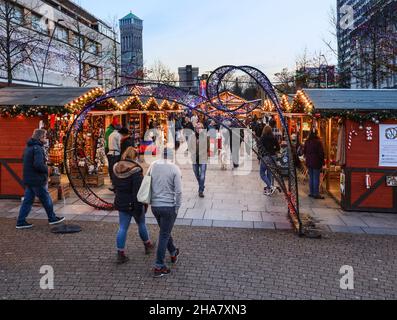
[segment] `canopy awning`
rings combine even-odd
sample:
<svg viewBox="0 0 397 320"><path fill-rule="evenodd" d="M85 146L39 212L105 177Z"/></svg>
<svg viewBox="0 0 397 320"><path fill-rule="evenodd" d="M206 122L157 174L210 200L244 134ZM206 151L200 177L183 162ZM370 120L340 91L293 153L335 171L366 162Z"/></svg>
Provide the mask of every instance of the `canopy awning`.
<svg viewBox="0 0 397 320"><path fill-rule="evenodd" d="M348 110L364 111L397 110L397 90L393 89L378 90L366 89L306 89L302 90L313 105L315 109L319 111L324 110L333 110L337 111Z"/></svg>

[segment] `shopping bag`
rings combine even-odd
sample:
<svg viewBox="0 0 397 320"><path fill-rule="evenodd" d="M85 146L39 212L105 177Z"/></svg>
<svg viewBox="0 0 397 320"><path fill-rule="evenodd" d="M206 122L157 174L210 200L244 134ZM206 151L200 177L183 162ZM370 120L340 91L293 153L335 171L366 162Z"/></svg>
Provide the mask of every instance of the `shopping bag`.
<svg viewBox="0 0 397 320"><path fill-rule="evenodd" d="M149 169L146 176L144 177L140 188L137 195L137 199L139 203L150 205L151 203L151 187L152 179L151 175L154 162Z"/></svg>

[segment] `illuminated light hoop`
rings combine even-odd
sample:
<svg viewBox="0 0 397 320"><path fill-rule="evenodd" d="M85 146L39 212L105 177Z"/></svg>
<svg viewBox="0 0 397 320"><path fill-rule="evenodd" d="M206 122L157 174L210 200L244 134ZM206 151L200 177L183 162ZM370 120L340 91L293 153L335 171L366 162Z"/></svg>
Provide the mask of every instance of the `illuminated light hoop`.
<svg viewBox="0 0 397 320"><path fill-rule="evenodd" d="M265 156L263 150L259 150L259 156L269 168L273 175L276 179L285 195L288 205L289 215L297 231L302 235L302 223L300 218L299 201L299 194L297 174L293 153L292 146L287 123L284 117L280 102L272 84L265 74L258 69L248 66L242 66L240 67L228 65L230 66L223 66L215 70L210 76L207 83L207 96L210 102L216 109L220 109L228 112L222 104L220 88L222 81L226 75L232 72L239 71L243 72L253 78L269 97L275 107L280 119L282 126L287 134L288 163L289 165L288 186L287 187L278 166L272 157ZM260 137L256 137L258 143Z"/></svg>
<svg viewBox="0 0 397 320"><path fill-rule="evenodd" d="M66 137L65 146L64 161L67 175L69 179L72 188L78 197L85 203L99 210L114 210L114 205L100 198L86 182L86 178L81 169L78 165L78 161L82 159L78 157L78 137L82 132L84 123L90 111L98 104L109 99L117 97L129 96L133 90L137 87L141 90L140 95L143 97L153 97L177 103L193 110L206 114L196 109L199 104L208 101L205 97L192 94L179 88L157 83L142 82L131 85L127 85L113 90L97 98L86 106L75 119L68 132ZM73 176L71 170L72 166L77 168L77 176ZM75 183L77 179L80 183Z"/></svg>
<svg viewBox="0 0 397 320"><path fill-rule="evenodd" d="M241 70L254 78L257 83L261 86L271 99L277 110L284 128L288 129L279 104L278 99L268 78L259 70L249 67L240 67L226 66L218 69L210 76L209 80L214 79L218 82L214 89L214 81L207 81L207 97L200 96L176 87L160 83L141 81L112 90L97 98L85 107L75 119L66 136L65 151L64 156L66 171L73 190L83 202L97 209L104 210L114 210L114 205L102 199L87 185L84 174L78 166L77 141L89 112L99 103L112 98L136 95L136 89L141 97L152 97L169 101L183 106L196 111L204 115L220 124L227 129L232 130L206 112L197 107L200 105L208 102L218 110L215 111L221 111L228 115L245 129L245 125L236 117L237 111L241 110L246 104L233 109L231 109L222 105L219 94L219 86L224 76L232 70ZM289 188L287 189L274 161L272 163L265 157L261 157L270 168L279 183L285 194L288 202L289 212L295 227L301 233L301 224L299 216L299 206L297 192L298 191L295 166L291 166L291 159L293 161L290 138L288 144L288 152L291 172L289 182ZM78 177L73 177L70 170L72 164L77 165ZM258 107L254 106L242 114L248 114ZM215 96L219 99L218 104L211 101ZM75 179L82 181L81 185L75 183ZM290 179L295 176L294 182ZM219 70L223 71L219 74Z"/></svg>

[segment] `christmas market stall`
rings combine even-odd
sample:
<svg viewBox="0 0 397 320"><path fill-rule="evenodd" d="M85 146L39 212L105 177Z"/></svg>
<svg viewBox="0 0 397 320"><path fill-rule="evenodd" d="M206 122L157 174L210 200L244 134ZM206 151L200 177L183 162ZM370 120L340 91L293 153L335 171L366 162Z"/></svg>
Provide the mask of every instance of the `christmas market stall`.
<svg viewBox="0 0 397 320"><path fill-rule="evenodd" d="M126 114L121 118L121 123L130 130L134 139L135 146L139 148L141 154L149 152L155 155L156 153L156 148L165 143L169 140L168 133L168 123L172 120L174 115L184 112L184 108L177 103L166 100L160 100L153 97L142 97L138 87L136 87L132 93L132 95L125 100L120 102L120 110Z"/></svg>
<svg viewBox="0 0 397 320"><path fill-rule="evenodd" d="M69 192L69 185L65 179L60 179L63 167L64 142L66 133L76 115L86 103L92 101L97 97L103 95L103 90L99 88L2 88L0 92L0 198L20 198L24 192L22 177L22 155L27 142L36 128L44 128L48 130L49 145L46 150L49 165L51 169L49 187L53 200L66 197ZM102 133L103 127L97 128L91 119L91 124L87 124L82 137L85 147L85 154L84 159L95 159L94 152L98 138ZM89 167L90 173L95 176L94 172L99 170L97 164L94 169Z"/></svg>
<svg viewBox="0 0 397 320"><path fill-rule="evenodd" d="M312 124L312 114L313 106L305 102L305 98L299 90L292 103L287 95L282 95L280 98L280 103L285 119L287 122L289 131L289 135L293 138L295 138L293 142L295 143L302 144L309 135ZM275 109L274 104L268 99L266 99L263 106L264 116L271 116L276 122L278 130L282 130L282 126L280 121L279 116Z"/></svg>
<svg viewBox="0 0 397 320"><path fill-rule="evenodd" d="M326 188L329 194L340 202L342 209L349 211L397 213L397 90L349 90L341 89L335 90L307 89L301 92L304 97L305 104L308 109L314 106L313 114L314 124L319 131L325 147L326 159Z"/></svg>
<svg viewBox="0 0 397 320"><path fill-rule="evenodd" d="M229 91L225 91L220 93L219 97L222 103L222 105L230 110L236 110L235 115L239 120L244 121L246 120L247 116L251 116L257 114L257 116L261 114L261 109L258 105L258 109L248 113L247 115L247 110L252 110L253 108L254 102L249 102L243 98L236 95ZM223 112L214 108L209 101L198 106L204 112L211 115L212 117L216 117L229 116L229 113ZM200 113L196 113L202 121L204 116ZM218 97L215 97L212 102L218 103Z"/></svg>

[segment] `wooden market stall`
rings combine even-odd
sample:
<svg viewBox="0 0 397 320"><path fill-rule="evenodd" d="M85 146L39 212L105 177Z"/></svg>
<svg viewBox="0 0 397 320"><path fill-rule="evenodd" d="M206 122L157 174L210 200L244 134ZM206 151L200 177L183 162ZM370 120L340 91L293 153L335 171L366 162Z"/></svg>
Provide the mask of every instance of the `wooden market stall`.
<svg viewBox="0 0 397 320"><path fill-rule="evenodd" d="M64 139L69 127L82 108L105 93L101 88L44 88L27 88L6 88L0 89L0 198L20 198L24 191L22 179L22 155L27 142L36 128L44 128L48 130L48 136L50 144L48 152L49 164L56 169L49 182L54 184L50 190L56 199L56 189L62 182L59 173L63 170ZM168 119L171 114L183 112L183 107L176 103L165 100L158 100L152 97L141 98L138 91L136 94L118 101L113 98L108 99L95 107L84 122L82 131L78 138L79 168L70 170L78 176L81 171L85 176L85 182L94 187L102 187L107 171L107 163L104 145L105 131L115 117L119 118L121 124L133 133L137 147L143 142L151 121L155 122L162 127L166 139ZM66 187L68 185L67 181L62 183Z"/></svg>
<svg viewBox="0 0 397 320"><path fill-rule="evenodd" d="M243 111L252 110L253 104L249 102L243 98L229 91L225 91L220 93L219 97L222 102L223 106L224 106L231 110L234 110L244 105L244 107L240 115L237 114L237 117L242 121L246 120L247 116L251 116L257 114L261 112L261 108L260 107L252 112L248 114ZM198 106L201 110L207 113L211 113L211 116L222 116L226 114L221 111L216 111L209 101L204 103L203 103ZM213 102L218 103L218 97L213 98ZM203 115L201 113L197 113L200 118L203 118Z"/></svg>
<svg viewBox="0 0 397 320"><path fill-rule="evenodd" d="M313 113L325 147L326 157L326 188L331 195L340 202L342 209L352 211L397 213L397 90L311 90L307 89L303 93L307 99L307 103L315 107Z"/></svg>
<svg viewBox="0 0 397 320"><path fill-rule="evenodd" d="M105 93L99 88L17 88L0 88L0 198L20 198L24 192L22 177L22 157L26 143L32 135L34 129L41 128L47 129L49 142L48 157L49 164L56 169L52 173L50 184L50 192L55 201L61 196L65 196L69 191L67 182L61 182L59 173L62 169L64 147L63 143L68 127L73 121L76 113L88 102Z"/></svg>

